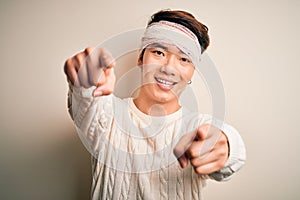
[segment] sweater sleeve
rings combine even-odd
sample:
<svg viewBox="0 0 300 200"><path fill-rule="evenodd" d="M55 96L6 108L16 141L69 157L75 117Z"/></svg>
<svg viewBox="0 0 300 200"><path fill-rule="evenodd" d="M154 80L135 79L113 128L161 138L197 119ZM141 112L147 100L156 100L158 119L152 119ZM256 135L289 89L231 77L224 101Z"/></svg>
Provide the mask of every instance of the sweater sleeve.
<svg viewBox="0 0 300 200"><path fill-rule="evenodd" d="M93 97L92 93L95 87L87 88L89 89L75 87L70 84L69 83L68 103L68 110L71 117L74 122L76 130L81 140L90 153L97 158L97 155L101 149L101 145L106 145L102 144L105 139L106 135L109 134L112 120L113 116L112 95L97 97Z"/></svg>
<svg viewBox="0 0 300 200"><path fill-rule="evenodd" d="M224 167L220 170L208 175L208 177L217 181L226 181L230 179L234 173L241 169L244 164L245 164L246 158L246 152L245 145L242 139L242 138L236 129L230 125L227 124L220 120L214 119L211 117L207 117L206 115L206 121L219 128L227 137L229 145L230 153L229 152L229 157Z"/></svg>

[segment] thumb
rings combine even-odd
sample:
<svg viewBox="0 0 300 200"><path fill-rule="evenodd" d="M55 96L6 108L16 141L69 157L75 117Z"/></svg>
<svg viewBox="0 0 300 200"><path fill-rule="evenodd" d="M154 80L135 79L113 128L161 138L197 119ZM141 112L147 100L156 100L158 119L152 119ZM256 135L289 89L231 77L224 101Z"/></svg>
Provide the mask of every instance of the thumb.
<svg viewBox="0 0 300 200"><path fill-rule="evenodd" d="M104 72L104 74L98 84L96 89L95 89L93 93L94 97L100 96L103 95L108 95L112 93L113 92L116 79L113 68L107 68Z"/></svg>
<svg viewBox="0 0 300 200"><path fill-rule="evenodd" d="M101 88L97 87L93 92L93 96L96 97L102 96L103 94L103 90L102 92Z"/></svg>
<svg viewBox="0 0 300 200"><path fill-rule="evenodd" d="M184 169L188 164L188 160L185 154L184 154L178 158L178 161L182 169L183 168Z"/></svg>
<svg viewBox="0 0 300 200"><path fill-rule="evenodd" d="M93 95L94 97L98 97L104 95L110 95L113 91L112 86L111 88L108 84L104 84L104 85L99 86L93 91Z"/></svg>

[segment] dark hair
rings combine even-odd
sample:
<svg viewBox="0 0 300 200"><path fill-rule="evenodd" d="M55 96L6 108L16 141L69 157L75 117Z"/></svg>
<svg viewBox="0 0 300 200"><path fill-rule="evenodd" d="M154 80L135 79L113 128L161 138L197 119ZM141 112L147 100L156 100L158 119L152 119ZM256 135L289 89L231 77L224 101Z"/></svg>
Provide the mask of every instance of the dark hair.
<svg viewBox="0 0 300 200"><path fill-rule="evenodd" d="M202 53L206 50L209 45L210 40L209 39L207 26L206 26L200 22L191 14L187 12L178 10L173 10L175 11L169 10L162 10L158 12L154 14L153 14L148 24L149 25L155 22L158 22L163 20L173 22L184 26L194 33L197 37L201 47L201 53Z"/></svg>

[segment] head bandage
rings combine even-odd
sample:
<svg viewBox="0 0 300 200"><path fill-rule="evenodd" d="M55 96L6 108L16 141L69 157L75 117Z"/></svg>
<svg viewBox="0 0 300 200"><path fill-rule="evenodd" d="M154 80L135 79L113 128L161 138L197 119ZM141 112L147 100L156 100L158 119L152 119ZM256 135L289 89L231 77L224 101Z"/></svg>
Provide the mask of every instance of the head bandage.
<svg viewBox="0 0 300 200"><path fill-rule="evenodd" d="M195 34L187 28L179 24L167 21L160 21L151 24L147 27L142 38L142 42L141 47L142 50L151 44L158 43L164 43L174 45L190 58L194 66L199 66L201 54L201 47Z"/></svg>

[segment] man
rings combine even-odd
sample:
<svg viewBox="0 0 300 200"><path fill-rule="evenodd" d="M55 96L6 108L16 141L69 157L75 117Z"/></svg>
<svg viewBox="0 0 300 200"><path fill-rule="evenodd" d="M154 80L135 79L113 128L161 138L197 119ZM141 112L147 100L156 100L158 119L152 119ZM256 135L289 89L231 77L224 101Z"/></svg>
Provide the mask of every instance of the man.
<svg viewBox="0 0 300 200"><path fill-rule="evenodd" d="M209 44L208 30L206 26L199 22L189 13L182 11L167 11L155 13L148 24L144 34L138 60L138 65L141 69L142 84L136 98L121 99L113 95L114 85L116 80L113 69L115 64L111 55L105 49L93 48L87 48L66 61L64 69L70 84L69 107L71 116L82 140L93 156L93 172L92 199L202 199L202 186L206 179L210 178L220 181L229 179L233 173L240 169L245 161L245 150L243 142L236 130L230 126L214 119L212 117L187 110L180 104L179 97L182 92L190 82L195 69L200 63L201 55L206 49Z"/></svg>

